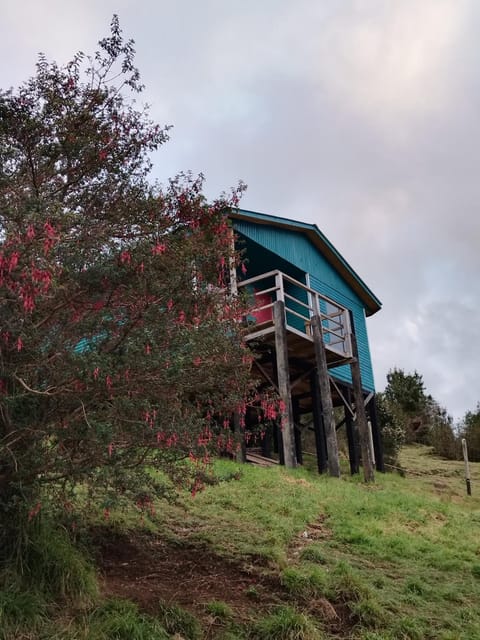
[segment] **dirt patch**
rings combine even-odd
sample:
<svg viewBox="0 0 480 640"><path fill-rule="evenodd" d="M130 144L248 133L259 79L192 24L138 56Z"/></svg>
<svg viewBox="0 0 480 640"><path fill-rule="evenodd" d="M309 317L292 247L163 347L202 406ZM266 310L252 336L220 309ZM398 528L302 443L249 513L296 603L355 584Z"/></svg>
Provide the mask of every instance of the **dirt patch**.
<svg viewBox="0 0 480 640"><path fill-rule="evenodd" d="M211 549L186 543L173 544L155 536L143 534L127 535L101 529L92 533L97 553L97 563L103 575L102 590L105 596L114 596L128 599L136 603L142 611L155 615L160 604L176 604L194 613L202 622L207 638L215 637L216 621L208 614L205 605L213 600L222 601L230 606L237 622L246 622L258 617L280 604L295 604L321 621L332 635L345 638L352 625L348 610L339 603L332 604L324 598L316 598L306 602L301 598L296 602L294 597L283 588L278 575L267 571L264 559L249 558L246 565L215 554ZM289 555L293 560L309 542L317 541L330 537L330 532L323 522L323 518L310 525L295 538L289 549Z"/></svg>
<svg viewBox="0 0 480 640"><path fill-rule="evenodd" d="M282 601L284 594L278 578L263 573L253 565L248 568L214 554L211 550L197 546L171 545L160 539L143 535L132 537L112 533L95 536L95 543L98 550L97 562L103 574L103 590L106 595L124 597L136 602L143 611L155 613L159 603L177 604L200 615L205 609L205 604L213 600L219 600L228 603L240 618L261 604L261 608Z"/></svg>

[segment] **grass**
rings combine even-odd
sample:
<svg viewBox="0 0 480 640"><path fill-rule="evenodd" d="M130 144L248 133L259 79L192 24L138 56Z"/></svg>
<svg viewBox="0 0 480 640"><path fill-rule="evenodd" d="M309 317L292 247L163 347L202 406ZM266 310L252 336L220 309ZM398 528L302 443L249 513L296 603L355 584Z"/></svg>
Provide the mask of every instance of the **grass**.
<svg viewBox="0 0 480 640"><path fill-rule="evenodd" d="M274 612L255 623L251 628L248 637L254 640L323 640L324 635L317 625L311 618L289 606L282 606L277 608Z"/></svg>
<svg viewBox="0 0 480 640"><path fill-rule="evenodd" d="M199 640L203 637L201 627L197 619L190 613L184 609L178 606L161 604L156 615L167 632L172 635L177 634L186 640Z"/></svg>
<svg viewBox="0 0 480 640"><path fill-rule="evenodd" d="M480 545L478 535L480 520L480 464L472 464L473 497L466 496L460 465L433 457L428 448L414 446L402 451L402 465L408 470L406 476L377 474L376 484L369 486L345 474L340 481L300 469L288 472L278 467L265 469L221 461L215 464L219 475L226 478L236 474L240 479L208 487L194 498L185 494L177 504L158 504L158 519L147 524L148 531L178 545L197 544L229 559L235 559L254 575L260 572L278 580L284 600L275 607L263 602L266 587L249 586L244 593L244 609L239 611L235 595L226 589L224 600L206 602L199 620L173 604L159 605L155 617L140 612L133 603L113 600L101 601L91 588L91 567L78 552L70 552L68 543L60 533L59 544L48 551L40 542L30 561L35 587L26 593L25 587L13 582L0 593L0 638L99 640L106 638L161 639L173 637L226 640L289 639L310 640L346 637L356 640L471 640L480 636ZM74 594L88 593L84 611L51 609L51 598L76 598ZM111 519L119 529L140 526L133 516L112 514ZM31 635L21 636L24 628L30 629Z"/></svg>

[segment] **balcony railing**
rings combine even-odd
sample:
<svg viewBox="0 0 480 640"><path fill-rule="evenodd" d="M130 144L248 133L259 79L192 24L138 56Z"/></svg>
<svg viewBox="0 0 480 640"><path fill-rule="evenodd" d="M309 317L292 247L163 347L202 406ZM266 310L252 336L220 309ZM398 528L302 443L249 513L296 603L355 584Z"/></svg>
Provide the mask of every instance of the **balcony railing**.
<svg viewBox="0 0 480 640"><path fill-rule="evenodd" d="M244 293L250 306L246 320L249 326L248 341L274 332L275 328L273 322L273 306L276 301L283 301L285 305L285 317L287 330L308 340L313 341L311 329L311 319L315 314L320 317L324 343L326 348L345 358L351 357L350 326L349 310L293 278L278 270L275 270L238 282L238 291Z"/></svg>

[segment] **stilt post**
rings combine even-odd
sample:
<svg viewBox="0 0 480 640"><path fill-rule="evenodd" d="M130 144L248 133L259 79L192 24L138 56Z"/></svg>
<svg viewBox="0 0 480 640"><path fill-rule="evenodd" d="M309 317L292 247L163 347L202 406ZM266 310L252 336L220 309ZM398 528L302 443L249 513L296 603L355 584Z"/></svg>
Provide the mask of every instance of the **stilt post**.
<svg viewBox="0 0 480 640"><path fill-rule="evenodd" d="M323 422L325 430L328 459L328 468L330 476L340 477L340 468L336 430L327 364L326 354L322 331L321 321L319 315L314 315L311 320L317 369L317 377L323 416Z"/></svg>
<svg viewBox="0 0 480 640"><path fill-rule="evenodd" d="M314 428L318 470L320 474L325 473L327 469L327 457L325 433L323 421L323 415L318 383L318 379L316 370L312 372L310 379L312 398L312 404Z"/></svg>
<svg viewBox="0 0 480 640"><path fill-rule="evenodd" d="M234 427L234 431L235 437L239 446L235 456L236 461L240 463L246 463L246 450L245 435L244 430L241 426L240 414L235 411L233 419Z"/></svg>
<svg viewBox="0 0 480 640"><path fill-rule="evenodd" d="M352 414L350 410L351 404L351 391L348 387L345 391L345 398L349 405L349 407L345 406L345 421L348 445L349 453L350 470L352 475L359 473L359 459L357 449L357 441Z"/></svg>
<svg viewBox="0 0 480 640"><path fill-rule="evenodd" d="M302 435L300 427L300 404L298 398L292 398L292 402L294 423L294 434L295 442L296 460L299 465L303 465L302 442Z"/></svg>
<svg viewBox="0 0 480 640"><path fill-rule="evenodd" d="M296 467L297 463L295 452L294 423L291 395L288 354L287 337L285 315L285 305L283 301L277 300L273 306L273 312L275 328L275 340L277 367L278 386L284 406L281 419L282 433L282 440L285 466L292 468Z"/></svg>
<svg viewBox="0 0 480 640"><path fill-rule="evenodd" d="M385 468L383 454L383 445L379 427L376 403L376 396L374 395L368 404L368 408L372 429L373 444L377 471L385 473Z"/></svg>
<svg viewBox="0 0 480 640"><path fill-rule="evenodd" d="M350 365L352 380L356 414L356 419L360 442L360 445L365 482L374 482L374 470L370 447L369 436L369 431L364 403L363 393L357 343L355 334L352 332L351 337L352 353L353 359Z"/></svg>

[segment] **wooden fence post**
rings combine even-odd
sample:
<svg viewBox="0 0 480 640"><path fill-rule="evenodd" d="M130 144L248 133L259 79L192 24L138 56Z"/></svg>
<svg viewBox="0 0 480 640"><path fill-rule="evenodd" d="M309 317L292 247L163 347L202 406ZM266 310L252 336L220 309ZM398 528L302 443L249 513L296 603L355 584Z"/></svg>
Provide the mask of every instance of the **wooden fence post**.
<svg viewBox="0 0 480 640"><path fill-rule="evenodd" d="M326 355L322 332L320 316L313 315L311 321L317 369L317 378L320 394L323 416L323 422L326 436L326 440L328 460L328 468L330 476L340 477L340 468L336 430L335 419L333 411L333 406L330 388L330 383L327 365Z"/></svg>
<svg viewBox="0 0 480 640"><path fill-rule="evenodd" d="M470 497L472 495L471 490L471 482L468 455L467 443L465 438L462 438L462 449L465 467L465 477L466 481L467 493Z"/></svg>

